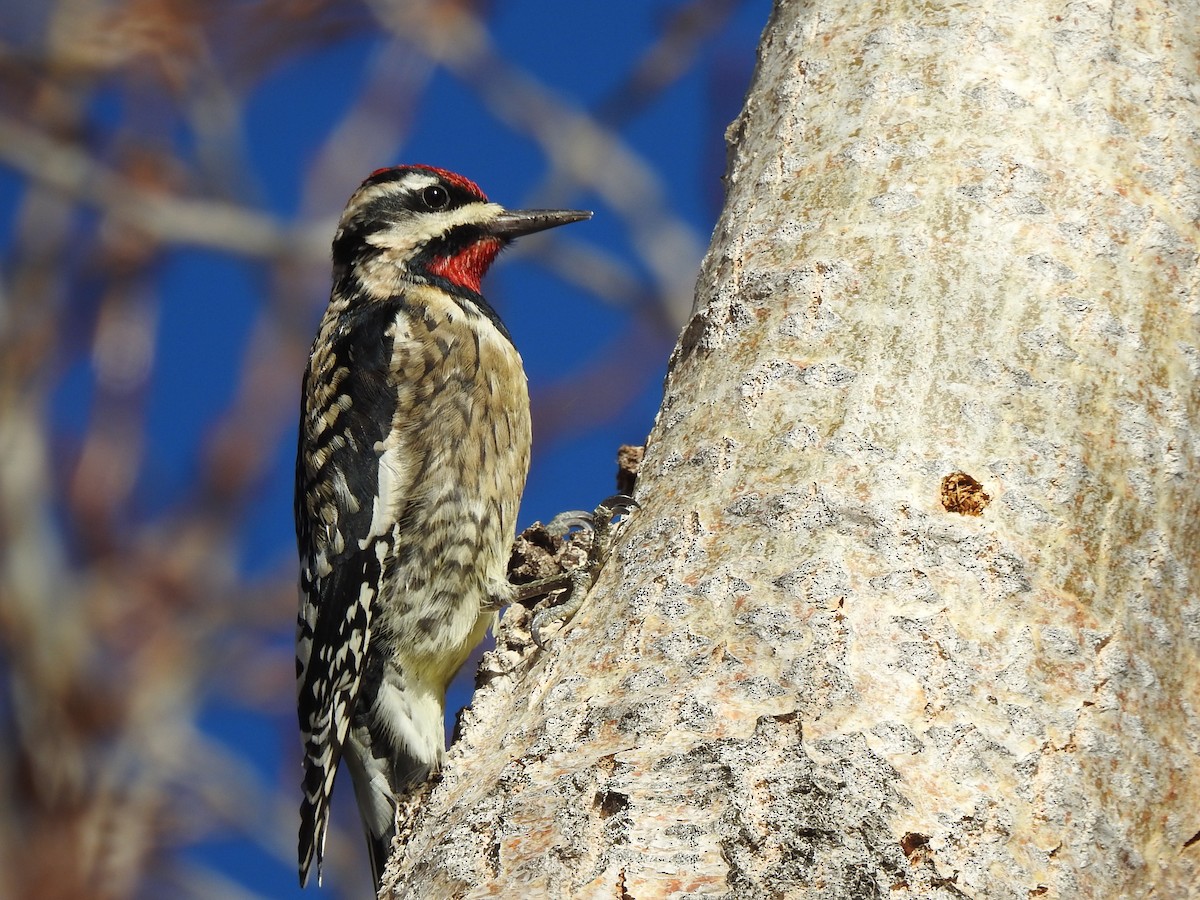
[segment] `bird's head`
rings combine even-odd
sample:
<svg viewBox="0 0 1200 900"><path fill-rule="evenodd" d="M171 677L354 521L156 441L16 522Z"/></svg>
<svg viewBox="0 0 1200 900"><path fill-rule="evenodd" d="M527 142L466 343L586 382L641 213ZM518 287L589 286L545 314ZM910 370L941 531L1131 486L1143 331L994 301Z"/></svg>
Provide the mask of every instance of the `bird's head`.
<svg viewBox="0 0 1200 900"><path fill-rule="evenodd" d="M353 194L341 218L333 244L334 275L358 277L370 293L391 293L397 281L412 280L436 283L448 289L479 294L481 279L503 247L519 236L590 218L591 212L572 210L508 210L490 201L473 181L443 169L419 165L383 168L371 174Z"/></svg>

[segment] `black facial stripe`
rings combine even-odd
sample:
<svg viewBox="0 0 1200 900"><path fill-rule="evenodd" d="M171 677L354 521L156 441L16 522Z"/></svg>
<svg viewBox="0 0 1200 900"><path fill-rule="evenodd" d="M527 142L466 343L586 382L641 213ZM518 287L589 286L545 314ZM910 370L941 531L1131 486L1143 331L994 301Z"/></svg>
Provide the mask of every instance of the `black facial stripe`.
<svg viewBox="0 0 1200 900"><path fill-rule="evenodd" d="M430 186L427 181L419 186L409 189L397 189L375 202L395 201L402 208L418 212L429 210L423 196L425 189ZM439 178L434 182L445 191L449 199L440 209L453 209L470 203L487 202L485 197L458 184ZM433 174L423 170L411 170L401 169L384 173L365 182L363 187L397 182L414 173L429 177Z"/></svg>
<svg viewBox="0 0 1200 900"><path fill-rule="evenodd" d="M487 201L485 197L475 184L459 175L427 166L399 166L377 171L362 183L362 187L391 183L401 181L413 174L431 178L453 195L456 190L476 200Z"/></svg>
<svg viewBox="0 0 1200 900"><path fill-rule="evenodd" d="M351 220L345 223L333 242L332 253L334 266L350 266L357 260L376 255L380 250L368 242L372 235L395 227L398 221L428 213L418 191L414 193L406 192L379 197L362 207ZM432 256L448 257L454 255L478 240L482 233L479 227L468 223L456 226L447 234L435 238L427 247L432 250ZM451 194L451 203L438 212L443 213L470 203L479 203L479 199L460 189L455 189Z"/></svg>

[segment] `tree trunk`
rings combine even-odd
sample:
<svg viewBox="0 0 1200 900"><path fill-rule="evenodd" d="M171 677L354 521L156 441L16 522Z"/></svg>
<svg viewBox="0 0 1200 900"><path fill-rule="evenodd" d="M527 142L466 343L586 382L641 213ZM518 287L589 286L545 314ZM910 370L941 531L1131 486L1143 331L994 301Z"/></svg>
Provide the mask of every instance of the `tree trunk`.
<svg viewBox="0 0 1200 900"><path fill-rule="evenodd" d="M731 129L727 202L698 282L695 312L678 345L636 493L641 503L578 618L543 651L520 655L522 615L508 618L446 770L393 869L395 897L683 898L1200 897L1200 485L1197 481L1197 289L1199 4L974 0L952 4L780 0L767 26L746 108Z"/></svg>

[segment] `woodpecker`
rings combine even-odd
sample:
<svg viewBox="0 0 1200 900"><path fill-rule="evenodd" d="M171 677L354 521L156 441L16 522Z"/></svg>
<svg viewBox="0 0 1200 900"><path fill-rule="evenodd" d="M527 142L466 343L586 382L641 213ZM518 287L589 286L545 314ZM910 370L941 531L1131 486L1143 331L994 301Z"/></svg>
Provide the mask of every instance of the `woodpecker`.
<svg viewBox="0 0 1200 900"><path fill-rule="evenodd" d="M509 210L490 202L474 182L442 169L416 165L378 169L360 185L342 214L332 246L332 294L315 338L303 381L295 498L301 600L297 624L298 714L305 752L298 863L302 887L315 861L319 883L332 791L340 759L345 758L362 818L377 890L392 839L397 802L437 770L444 754L444 711L446 687L502 607L515 596L505 572L530 456L531 434L527 382L520 357L501 319L481 294L481 280L501 249L516 237L590 218L591 212L571 210Z"/></svg>

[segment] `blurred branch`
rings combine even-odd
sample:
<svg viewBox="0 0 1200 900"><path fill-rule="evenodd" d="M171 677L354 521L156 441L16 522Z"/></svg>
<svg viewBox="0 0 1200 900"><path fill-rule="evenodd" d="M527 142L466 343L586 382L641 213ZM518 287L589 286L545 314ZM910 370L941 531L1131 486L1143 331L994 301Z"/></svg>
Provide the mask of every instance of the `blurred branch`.
<svg viewBox="0 0 1200 900"><path fill-rule="evenodd" d="M297 231L286 228L275 217L227 202L173 197L147 190L107 168L78 147L53 138L6 115L0 114L0 161L24 175L58 191L77 202L99 208L125 224L138 228L148 237L160 243L200 246L242 256L267 257L294 256L325 257L331 225L325 222Z"/></svg>
<svg viewBox="0 0 1200 900"><path fill-rule="evenodd" d="M626 77L596 106L595 115L598 120L612 126L629 119L649 105L693 65L705 42L717 34L743 0L694 0L672 11L659 39L645 51Z"/></svg>

